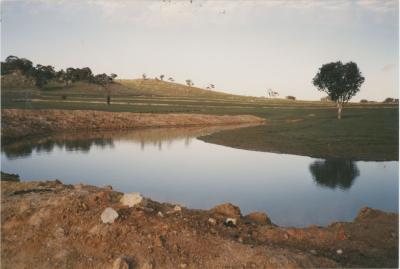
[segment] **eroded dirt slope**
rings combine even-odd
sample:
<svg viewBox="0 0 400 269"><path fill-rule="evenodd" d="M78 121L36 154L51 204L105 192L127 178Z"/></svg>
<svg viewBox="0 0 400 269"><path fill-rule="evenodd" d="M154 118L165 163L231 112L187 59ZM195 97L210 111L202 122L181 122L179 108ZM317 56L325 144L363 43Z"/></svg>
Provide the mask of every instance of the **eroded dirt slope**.
<svg viewBox="0 0 400 269"><path fill-rule="evenodd" d="M164 114L142 113L120 112L112 112L81 110L34 110L12 109L3 109L1 117L2 121L2 128L1 128L3 139L13 139L26 136L61 131L84 130L120 130L137 128L156 127L169 127L202 126L223 125L242 124L257 123L261 124L265 122L265 119L250 115L226 115L222 116L197 114Z"/></svg>
<svg viewBox="0 0 400 269"><path fill-rule="evenodd" d="M156 202L146 198L132 208L121 203L123 194L115 191L110 187L101 188L82 185L65 185L58 181L34 182L16 182L2 181L1 216L2 248L1 252L2 268L180 268L302 268L325 267L397 267L398 239L398 215L386 213L368 208L363 209L353 222L333 224L327 227L291 228L284 228L274 225L265 213L255 213L242 217L239 208L229 204L220 205L210 210L193 210L170 204ZM108 206L119 215L112 223L103 223L102 214Z"/></svg>

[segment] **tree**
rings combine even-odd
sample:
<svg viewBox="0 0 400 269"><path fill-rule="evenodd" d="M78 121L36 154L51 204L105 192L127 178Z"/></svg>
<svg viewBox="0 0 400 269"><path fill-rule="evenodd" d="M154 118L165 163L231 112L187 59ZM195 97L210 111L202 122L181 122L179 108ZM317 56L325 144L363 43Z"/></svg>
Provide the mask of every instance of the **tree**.
<svg viewBox="0 0 400 269"><path fill-rule="evenodd" d="M49 66L46 66L38 64L32 73L33 73L33 77L35 78L36 86L40 88L41 88L50 80L56 77L56 73L53 66L47 65Z"/></svg>
<svg viewBox="0 0 400 269"><path fill-rule="evenodd" d="M93 78L93 74L90 68L89 67L86 67L82 68L76 68L74 74L75 79L79 81L91 81Z"/></svg>
<svg viewBox="0 0 400 269"><path fill-rule="evenodd" d="M144 72L142 75L143 80L146 80L147 78L147 76Z"/></svg>
<svg viewBox="0 0 400 269"><path fill-rule="evenodd" d="M33 74L34 69L33 65L31 61L24 58L18 58L20 57L10 55L6 58L5 62L1 62L1 75L11 74L12 72L19 71L24 75L28 76L32 76Z"/></svg>
<svg viewBox="0 0 400 269"><path fill-rule="evenodd" d="M160 80L163 81L164 77L163 73L161 76L160 74Z"/></svg>
<svg viewBox="0 0 400 269"><path fill-rule="evenodd" d="M168 79L170 82L174 82L174 79L171 77L168 78Z"/></svg>
<svg viewBox="0 0 400 269"><path fill-rule="evenodd" d="M191 87L192 86L195 84L189 79L188 79L184 82L186 82L187 86Z"/></svg>
<svg viewBox="0 0 400 269"><path fill-rule="evenodd" d="M112 73L110 74L111 82L115 81L113 80L118 76L114 73Z"/></svg>
<svg viewBox="0 0 400 269"><path fill-rule="evenodd" d="M286 99L291 100L296 100L296 97L292 96L286 96Z"/></svg>
<svg viewBox="0 0 400 269"><path fill-rule="evenodd" d="M210 84L205 88L210 89L214 89L215 87L215 85L214 84Z"/></svg>
<svg viewBox="0 0 400 269"><path fill-rule="evenodd" d="M361 86L365 79L358 68L357 64L353 62L349 62L344 64L340 61L336 62L333 62L322 65L315 77L313 79L313 83L317 88L320 91L326 92L332 101L336 102L337 106L337 118L341 120L341 115L344 103L345 104L359 91Z"/></svg>
<svg viewBox="0 0 400 269"><path fill-rule="evenodd" d="M113 80L118 76L115 74L110 74L110 76L106 75L108 74L102 73L104 74L99 74L93 77L94 84L95 83L99 85L105 89L107 93L107 104L110 105L111 101L111 93L110 89L109 84L113 83Z"/></svg>
<svg viewBox="0 0 400 269"><path fill-rule="evenodd" d="M382 102L385 103L394 103L395 101L395 99L393 98L387 97L389 98L387 98Z"/></svg>
<svg viewBox="0 0 400 269"><path fill-rule="evenodd" d="M275 91L271 90L273 89L269 89L267 90L268 94L269 97L274 98L277 96L279 96L279 93Z"/></svg>

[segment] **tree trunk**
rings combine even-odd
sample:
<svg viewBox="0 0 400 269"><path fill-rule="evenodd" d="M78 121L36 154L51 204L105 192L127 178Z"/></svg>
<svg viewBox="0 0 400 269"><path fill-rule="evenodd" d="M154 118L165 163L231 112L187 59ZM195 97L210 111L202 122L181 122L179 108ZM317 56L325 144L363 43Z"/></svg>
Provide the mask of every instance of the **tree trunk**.
<svg viewBox="0 0 400 269"><path fill-rule="evenodd" d="M341 120L339 119L341 119L341 115L343 106L343 104L338 101L337 104L337 108L338 110L337 119Z"/></svg>

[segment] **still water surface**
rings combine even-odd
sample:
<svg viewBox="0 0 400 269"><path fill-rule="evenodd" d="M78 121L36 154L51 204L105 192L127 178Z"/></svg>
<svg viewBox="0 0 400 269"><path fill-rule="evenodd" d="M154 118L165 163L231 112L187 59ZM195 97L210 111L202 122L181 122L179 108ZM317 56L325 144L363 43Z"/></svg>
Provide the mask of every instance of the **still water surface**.
<svg viewBox="0 0 400 269"><path fill-rule="evenodd" d="M219 128L169 128L141 130L126 132L115 132L64 134L33 140L21 141L16 144L2 147L1 159L2 171L19 174L23 180L44 179L58 179L69 184L82 183L100 186L105 185L112 185L114 189L123 192L131 192L136 191L155 200L181 204L188 207L206 209L221 203L230 202L239 206L244 214L253 211L265 211L277 225L302 227L312 224L325 225L335 221L351 221L361 208L367 206L393 212L398 212L398 162L355 162L337 159L325 160L293 155L248 151L203 142L195 138L215 131Z"/></svg>

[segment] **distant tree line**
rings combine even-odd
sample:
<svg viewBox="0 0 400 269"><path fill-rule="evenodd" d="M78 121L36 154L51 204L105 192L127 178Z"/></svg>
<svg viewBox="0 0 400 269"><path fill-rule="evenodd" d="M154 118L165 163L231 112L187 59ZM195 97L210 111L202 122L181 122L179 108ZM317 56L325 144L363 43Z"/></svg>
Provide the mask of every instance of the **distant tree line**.
<svg viewBox="0 0 400 269"><path fill-rule="evenodd" d="M84 81L90 83L94 83L106 88L117 76L116 74L107 75L106 73L94 75L89 67L75 68L70 67L56 71L54 67L50 65L45 65L37 64L35 67L30 60L11 55L6 58L4 62L1 62L1 75L5 75L13 73L17 71L26 76L33 78L37 87L42 88L51 80L57 81L62 83L66 86L78 81Z"/></svg>

